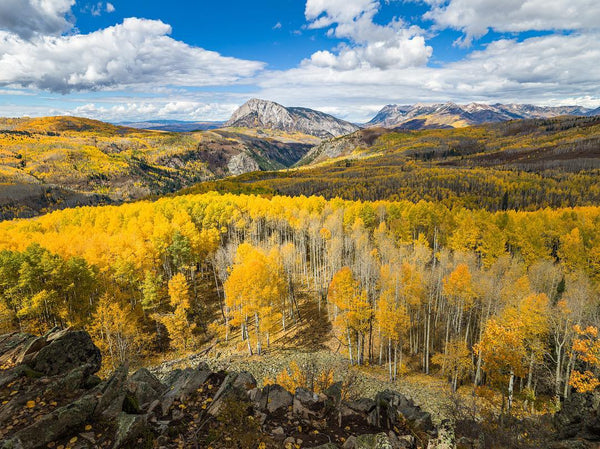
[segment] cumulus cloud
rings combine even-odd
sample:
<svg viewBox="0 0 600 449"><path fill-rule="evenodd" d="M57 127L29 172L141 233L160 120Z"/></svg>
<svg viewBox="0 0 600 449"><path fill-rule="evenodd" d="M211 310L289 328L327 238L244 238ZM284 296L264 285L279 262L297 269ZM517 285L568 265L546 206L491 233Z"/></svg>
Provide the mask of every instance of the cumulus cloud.
<svg viewBox="0 0 600 449"><path fill-rule="evenodd" d="M339 70L352 70L362 67L370 67L384 70L392 68L421 66L426 64L432 53L432 48L426 45L422 30L415 26L408 26L398 19L393 20L385 26L374 23L374 18L380 7L379 1L367 0L307 0L305 11L306 18L309 22L308 27L313 29L322 28L329 28L328 34L341 39L347 39L350 43L342 45L334 52L323 50L315 53L302 64L306 66L327 67Z"/></svg>
<svg viewBox="0 0 600 449"><path fill-rule="evenodd" d="M59 35L72 28L72 22L65 17L71 13L71 7L75 4L75 0L2 0L0 3L0 29L17 35L24 39L29 39L36 35Z"/></svg>
<svg viewBox="0 0 600 449"><path fill-rule="evenodd" d="M12 85L42 89L64 93L83 90L94 90L135 85L154 84L196 86L227 85L253 75L263 67L263 63L227 57L170 38L171 27L161 21L129 18L121 24L91 33L65 36L43 36L27 41L12 33L0 32L0 85Z"/></svg>
<svg viewBox="0 0 600 449"><path fill-rule="evenodd" d="M116 10L113 4L109 2L107 2L105 8L105 9L107 13L111 13L115 11Z"/></svg>
<svg viewBox="0 0 600 449"><path fill-rule="evenodd" d="M284 72L271 73L264 76L260 84L263 89L260 95L288 104L297 104L315 107L328 107L334 98L338 104L354 112L348 118L358 121L369 119L364 105L378 104L452 101L507 102L549 104L579 104L596 107L600 105L600 73L595 69L600 61L600 33L588 34L551 35L527 39L521 42L514 40L502 40L494 42L482 51L472 52L466 59L437 68L432 67L392 68L384 71L362 66L344 72L325 66L307 65Z"/></svg>
<svg viewBox="0 0 600 449"><path fill-rule="evenodd" d="M229 117L239 105L231 103L209 103L180 99L172 101L164 100L129 102L121 104L105 105L100 105L96 103L87 103L68 112L73 115L115 122L121 122L125 120L146 120L150 117L154 119L173 119L190 121L199 120L221 120Z"/></svg>
<svg viewBox="0 0 600 449"><path fill-rule="evenodd" d="M469 44L473 38L484 36L490 28L500 32L520 32L532 30L587 30L600 28L600 3L596 0L482 0L423 0L433 8L425 14L425 18L432 20L440 27L460 30L465 33L464 43Z"/></svg>

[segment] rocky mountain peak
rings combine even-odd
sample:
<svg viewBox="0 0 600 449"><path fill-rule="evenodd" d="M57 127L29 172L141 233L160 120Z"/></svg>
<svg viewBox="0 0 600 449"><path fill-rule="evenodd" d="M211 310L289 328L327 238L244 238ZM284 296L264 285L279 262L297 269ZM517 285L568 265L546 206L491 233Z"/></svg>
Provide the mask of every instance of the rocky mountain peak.
<svg viewBox="0 0 600 449"><path fill-rule="evenodd" d="M235 111L230 119L224 126L229 127L264 128L292 132L298 132L323 138L337 137L357 131L359 127L353 124L334 117L325 113L306 108L296 107L286 107L274 102L255 98L248 101Z"/></svg>

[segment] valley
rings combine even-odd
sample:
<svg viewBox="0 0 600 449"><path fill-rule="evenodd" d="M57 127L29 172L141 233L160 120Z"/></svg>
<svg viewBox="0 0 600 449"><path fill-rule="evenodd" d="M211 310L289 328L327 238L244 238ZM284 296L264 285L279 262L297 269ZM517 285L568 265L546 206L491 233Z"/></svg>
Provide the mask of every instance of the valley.
<svg viewBox="0 0 600 449"><path fill-rule="evenodd" d="M341 446L372 434L412 449L459 437L466 448L482 437L493 447L536 447L554 440L553 433L568 441L588 434L571 414L594 414L576 403L596 381L595 375L581 368L596 346L595 305L599 300L600 265L599 116L567 116L518 120L441 129L360 128L318 113L251 99L223 128L181 133L131 128L75 117L2 120L3 200L0 227L0 336L0 396L12 414L32 395L39 397L1 437L33 448L34 417L41 422L63 414L46 408L48 400L70 410L95 392L86 382L69 385L66 396L40 392L38 381L17 380L31 342L52 346L56 329L83 329L102 358L93 363L104 385L137 385L139 375L154 386L152 397L167 404L160 411L128 389L111 427L91 413L85 423L63 421L59 430L44 435L48 444L92 438L97 447L126 446L122 431L138 444L176 446L219 441L225 435L241 447L277 448L284 443L315 446L330 440ZM314 393L312 419L272 410L259 399L273 391L293 404ZM218 423L265 416L248 441ZM225 391L231 394L232 408L206 414ZM387 425L378 414L384 402L394 416L413 416ZM254 386L246 392L228 384L241 375ZM59 380L29 362L47 383ZM173 405L165 386L181 390ZM559 423L549 417L565 404ZM98 413L112 413L98 401ZM102 430L92 435L84 430L89 426Z"/></svg>

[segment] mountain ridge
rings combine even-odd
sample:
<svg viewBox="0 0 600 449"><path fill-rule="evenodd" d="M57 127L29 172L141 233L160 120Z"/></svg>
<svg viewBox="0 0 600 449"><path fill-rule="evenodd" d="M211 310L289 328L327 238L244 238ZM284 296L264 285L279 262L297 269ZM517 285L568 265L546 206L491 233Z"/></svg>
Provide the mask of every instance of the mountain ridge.
<svg viewBox="0 0 600 449"><path fill-rule="evenodd" d="M274 129L289 132L300 132L322 138L328 138L337 137L357 131L360 127L349 122L337 118L329 114L311 109L299 107L286 107L272 101L258 99L254 98L245 103L236 110L224 126L229 127L261 128Z"/></svg>
<svg viewBox="0 0 600 449"><path fill-rule="evenodd" d="M521 119L550 118L566 115L577 116L591 116L600 114L600 109L591 109L576 105L570 106L539 106L528 104L507 104L497 103L493 104L475 103L477 102L462 105L451 102L443 103L418 103L410 105L387 104L364 126L409 129L446 128L453 128Z"/></svg>

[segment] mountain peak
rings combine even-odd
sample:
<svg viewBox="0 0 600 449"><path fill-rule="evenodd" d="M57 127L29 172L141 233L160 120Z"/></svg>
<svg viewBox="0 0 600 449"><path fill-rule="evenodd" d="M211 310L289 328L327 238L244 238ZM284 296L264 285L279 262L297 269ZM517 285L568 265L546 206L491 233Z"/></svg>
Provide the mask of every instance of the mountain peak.
<svg viewBox="0 0 600 449"><path fill-rule="evenodd" d="M306 108L294 107L285 107L272 101L253 98L245 103L235 111L225 126L230 127L265 128L291 132L299 132L323 138L336 137L354 132L360 128L355 125L322 112Z"/></svg>
<svg viewBox="0 0 600 449"><path fill-rule="evenodd" d="M498 122L516 119L547 118L563 115L595 115L593 111L580 106L561 106L557 107L537 106L529 104L498 104L473 103L462 105L451 102L444 103L417 103L412 106L405 106L387 105L366 125L380 127L414 129L456 127Z"/></svg>

